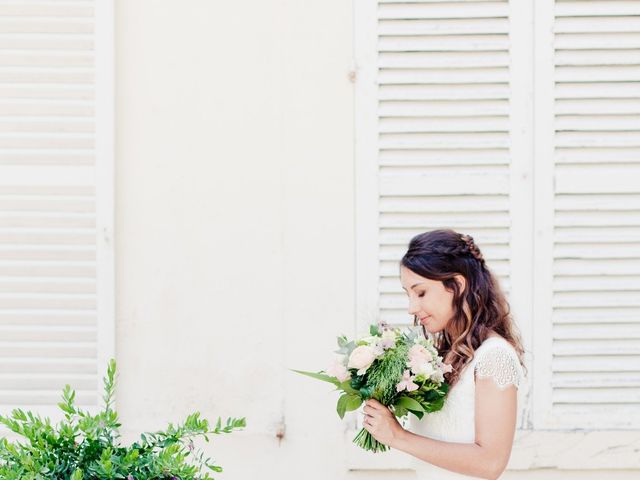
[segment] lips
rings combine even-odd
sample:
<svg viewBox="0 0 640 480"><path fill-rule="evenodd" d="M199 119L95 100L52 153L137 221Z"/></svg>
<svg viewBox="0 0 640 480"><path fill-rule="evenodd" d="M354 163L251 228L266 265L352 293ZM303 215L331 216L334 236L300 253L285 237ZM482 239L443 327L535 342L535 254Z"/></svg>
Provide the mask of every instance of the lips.
<svg viewBox="0 0 640 480"><path fill-rule="evenodd" d="M420 318L420 322L422 322L430 318L432 316L428 315L430 316L426 316L422 318Z"/></svg>

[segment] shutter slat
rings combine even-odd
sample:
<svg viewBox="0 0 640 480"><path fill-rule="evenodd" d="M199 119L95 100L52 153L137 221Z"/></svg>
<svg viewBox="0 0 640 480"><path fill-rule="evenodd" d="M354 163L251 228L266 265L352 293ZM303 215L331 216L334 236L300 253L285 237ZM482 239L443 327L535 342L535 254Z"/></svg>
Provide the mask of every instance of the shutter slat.
<svg viewBox="0 0 640 480"><path fill-rule="evenodd" d="M622 81L618 81L606 83L601 82L579 83L573 83L567 82L557 83L555 87L555 99L600 99L623 98L640 98L637 82L630 82Z"/></svg>
<svg viewBox="0 0 640 480"><path fill-rule="evenodd" d="M460 83L465 84L470 82L477 83L489 83L494 84L508 81L508 71L503 68L487 68L465 69L461 68L439 69L434 68L432 69L381 69L379 73L379 83L388 85L397 84L445 83Z"/></svg>
<svg viewBox="0 0 640 480"><path fill-rule="evenodd" d="M387 149L379 151L379 163L381 167L392 166L422 166L467 165L471 166L476 165L509 165L509 157L507 149L469 149L462 150L431 149L427 150L395 150Z"/></svg>
<svg viewBox="0 0 640 480"><path fill-rule="evenodd" d="M635 33L640 31L640 16L620 16L600 17L596 23L590 17L561 17L556 19L554 31L559 34L564 33L612 33L617 34L627 32Z"/></svg>
<svg viewBox="0 0 640 480"><path fill-rule="evenodd" d="M582 372L578 374L570 372L555 372L553 376L552 385L560 387L574 387L583 388L596 387L607 388L624 386L629 387L640 387L640 372L608 372L604 373L600 372Z"/></svg>
<svg viewBox="0 0 640 480"><path fill-rule="evenodd" d="M387 36L379 38L379 52L386 52L492 52L509 50L508 39L503 35L479 35L475 36L467 35L431 35L429 36Z"/></svg>
<svg viewBox="0 0 640 480"><path fill-rule="evenodd" d="M620 404L636 404L640 402L640 388L632 388L603 389L591 388L578 388L566 389L558 388L554 389L553 398L553 403L560 403L571 404L579 401L583 403L605 403L613 405Z"/></svg>
<svg viewBox="0 0 640 480"><path fill-rule="evenodd" d="M390 117L427 117L437 111L441 118L451 117L484 116L508 115L509 111L509 107L507 102L503 100L497 100L457 101L414 101L410 102L402 101L381 101L378 112L381 118Z"/></svg>
<svg viewBox="0 0 640 480"><path fill-rule="evenodd" d="M608 16L631 15L640 15L640 6L637 2L608 0L604 1L563 1L559 0L555 2L555 13L556 17L593 17Z"/></svg>
<svg viewBox="0 0 640 480"><path fill-rule="evenodd" d="M570 277L554 277L553 287L556 292L573 291L579 291L583 292L594 291L605 291L640 290L640 275L632 275L621 277L610 277L590 276L583 275Z"/></svg>
<svg viewBox="0 0 640 480"><path fill-rule="evenodd" d="M554 326L553 333L554 339L563 340L554 346L565 353L572 348L586 348L601 349L599 354L604 354L611 355L613 351L617 354L624 354L616 347L631 349L636 353L640 353L640 345L636 340L640 339L640 325L618 324L609 323L605 325L577 324L564 324ZM583 342L575 342L572 340L590 340ZM615 342L612 340L620 340L620 342ZM587 351L583 354L588 354L591 352Z"/></svg>
<svg viewBox="0 0 640 480"><path fill-rule="evenodd" d="M598 115L621 114L629 114L640 113L640 93L638 93L638 98L608 99L582 99L576 100L572 99L566 100L557 100L555 104L557 115Z"/></svg>
<svg viewBox="0 0 640 480"><path fill-rule="evenodd" d="M507 67L509 63L508 55L506 51L489 52L439 52L441 51L427 52L422 51L418 52L398 52L380 53L378 64L379 68L402 68L406 69L429 68L449 68L453 66L457 68L500 67Z"/></svg>
<svg viewBox="0 0 640 480"><path fill-rule="evenodd" d="M415 149L419 148L424 149L440 149L445 148L460 149L471 148L469 149L486 148L490 149L501 148L507 149L509 146L509 138L507 132L467 133L444 133L396 134L380 134L379 147L383 149Z"/></svg>
<svg viewBox="0 0 640 480"><path fill-rule="evenodd" d="M437 2L417 4L380 4L378 10L379 19L441 19L464 18L485 18L508 17L508 1L495 1L493 2Z"/></svg>
<svg viewBox="0 0 640 480"><path fill-rule="evenodd" d="M378 31L381 36L410 36L443 35L502 34L508 34L508 18L463 18L461 19L412 20L380 20L378 28Z"/></svg>
<svg viewBox="0 0 640 480"><path fill-rule="evenodd" d="M503 131L508 128L509 123L507 116L465 117L459 117L455 118L447 117L412 117L381 117L379 123L379 131L382 133L418 133L441 132L488 132Z"/></svg>
<svg viewBox="0 0 640 480"><path fill-rule="evenodd" d="M503 100L509 98L509 89L507 83L497 84L466 84L441 85L437 84L419 85L379 85L379 100L465 100L494 99Z"/></svg>
<svg viewBox="0 0 640 480"><path fill-rule="evenodd" d="M640 47L640 33L636 32L632 33L576 33L556 34L554 45L556 49L561 50L570 49L574 50L581 49L610 49L617 50L625 48L628 49L634 49Z"/></svg>
<svg viewBox="0 0 640 480"><path fill-rule="evenodd" d="M592 49L588 50L557 50L555 57L555 65L563 67L566 66L600 66L623 65L637 65L640 61L640 53L638 50L628 49L612 50L614 49L601 50Z"/></svg>

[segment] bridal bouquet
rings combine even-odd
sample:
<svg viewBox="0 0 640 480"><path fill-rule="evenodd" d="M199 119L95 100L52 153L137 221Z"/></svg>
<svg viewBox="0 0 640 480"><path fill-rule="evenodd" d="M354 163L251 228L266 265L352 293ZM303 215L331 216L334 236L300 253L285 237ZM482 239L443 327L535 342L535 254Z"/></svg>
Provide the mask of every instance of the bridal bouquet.
<svg viewBox="0 0 640 480"><path fill-rule="evenodd" d="M316 379L334 384L342 393L337 402L337 413L342 419L346 412L356 410L365 401L372 398L391 408L396 417L402 418L411 413L421 419L425 413L436 411L442 409L449 386L444 380L444 374L451 371L451 365L445 364L434 346L432 338L425 338L419 329L408 328L405 332L398 329L390 328L384 323L370 326L370 336L351 342L344 336L337 337L339 349L333 362L326 370L317 373L297 370L294 371ZM387 450L387 446L377 441L364 427L354 439L354 443L366 450L374 452L382 452Z"/></svg>

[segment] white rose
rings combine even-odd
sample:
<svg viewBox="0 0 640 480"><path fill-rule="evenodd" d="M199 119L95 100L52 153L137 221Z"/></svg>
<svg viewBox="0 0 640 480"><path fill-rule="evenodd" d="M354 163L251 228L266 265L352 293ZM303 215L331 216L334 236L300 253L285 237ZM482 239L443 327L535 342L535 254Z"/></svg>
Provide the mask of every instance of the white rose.
<svg viewBox="0 0 640 480"><path fill-rule="evenodd" d="M425 378L429 378L434 372L435 371L433 365L429 362L424 362L412 369L415 374L424 376Z"/></svg>
<svg viewBox="0 0 640 480"><path fill-rule="evenodd" d="M432 380L437 383L442 383L444 380L443 372L439 370L436 370L431 376L431 380Z"/></svg>
<svg viewBox="0 0 640 480"><path fill-rule="evenodd" d="M362 345L355 348L352 352L349 358L347 368L353 368L358 369L358 375L363 375L376 358L374 349L370 346L366 345Z"/></svg>

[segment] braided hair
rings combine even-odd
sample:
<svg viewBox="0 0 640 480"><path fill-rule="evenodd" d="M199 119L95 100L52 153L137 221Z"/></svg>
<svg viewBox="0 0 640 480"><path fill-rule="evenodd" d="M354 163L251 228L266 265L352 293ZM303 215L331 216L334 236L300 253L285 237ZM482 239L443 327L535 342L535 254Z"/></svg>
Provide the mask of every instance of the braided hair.
<svg viewBox="0 0 640 480"><path fill-rule="evenodd" d="M451 386L456 383L463 368L473 357L475 351L492 332L497 333L513 345L523 366L524 351L520 337L511 314L509 305L497 279L487 266L483 254L471 235L462 234L450 229L439 229L417 235L411 239L407 251L400 261L400 265L425 278L441 281L446 289L453 292L452 306L454 314L444 330L435 335L436 346L441 354L453 367L453 371L444 377ZM455 275L462 275L466 281L465 291L455 279ZM418 319L414 315L414 325L418 325Z"/></svg>

